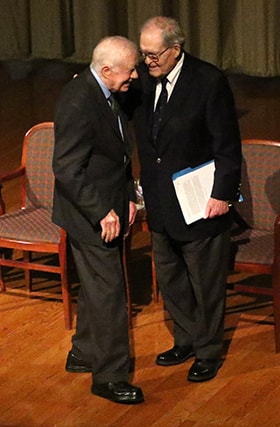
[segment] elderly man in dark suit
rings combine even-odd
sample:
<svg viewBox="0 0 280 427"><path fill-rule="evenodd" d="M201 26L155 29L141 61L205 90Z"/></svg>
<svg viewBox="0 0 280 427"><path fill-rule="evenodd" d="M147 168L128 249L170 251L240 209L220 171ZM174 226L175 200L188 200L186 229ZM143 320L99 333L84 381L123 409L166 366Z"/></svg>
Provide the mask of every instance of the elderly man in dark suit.
<svg viewBox="0 0 280 427"><path fill-rule="evenodd" d="M72 348L68 355L66 366L66 370L72 372L93 372L92 393L118 403L135 404L143 401L142 391L128 382L130 358L129 353L129 340L124 281L121 262L120 251L124 234L135 219L136 211L134 187L130 161L131 145L128 136L124 117L118 109L114 93L127 91L132 80L137 78L136 65L138 61L138 52L134 44L125 38L118 36L104 38L94 49L91 65L66 85L58 102L55 115L55 144L53 162L55 185L53 213L53 221L67 231L80 280L81 286L78 300L76 332L72 339Z"/></svg>
<svg viewBox="0 0 280 427"><path fill-rule="evenodd" d="M156 357L156 364L166 366L181 363L195 355L195 360L188 374L188 380L200 382L214 378L222 364L222 353L226 283L230 237L231 215L229 206L232 201L238 199L240 180L241 158L241 143L233 98L227 79L216 67L194 57L183 50L184 36L178 23L173 19L161 16L152 18L143 25L140 34L140 45L143 61L138 70L141 87L132 91L133 101L137 105L137 92L141 100L134 117L141 167L141 178L149 225L152 231L153 247L158 282L166 307L174 322L174 346ZM215 162L214 184L202 219L188 225L185 221L172 183L172 175L188 167L193 168L211 160Z"/></svg>

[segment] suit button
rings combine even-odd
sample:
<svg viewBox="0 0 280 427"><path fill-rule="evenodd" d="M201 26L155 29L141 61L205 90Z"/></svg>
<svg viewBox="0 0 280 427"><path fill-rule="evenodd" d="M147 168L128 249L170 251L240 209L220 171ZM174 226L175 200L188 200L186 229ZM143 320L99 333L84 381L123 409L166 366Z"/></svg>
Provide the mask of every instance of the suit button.
<svg viewBox="0 0 280 427"><path fill-rule="evenodd" d="M161 158L159 156L156 160L156 161L158 164L161 163Z"/></svg>

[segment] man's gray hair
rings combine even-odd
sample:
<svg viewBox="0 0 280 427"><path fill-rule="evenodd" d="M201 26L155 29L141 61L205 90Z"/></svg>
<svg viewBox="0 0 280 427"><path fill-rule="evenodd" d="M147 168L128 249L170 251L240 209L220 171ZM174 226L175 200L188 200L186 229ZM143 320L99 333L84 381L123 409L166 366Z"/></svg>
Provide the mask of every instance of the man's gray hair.
<svg viewBox="0 0 280 427"><path fill-rule="evenodd" d="M178 43L181 46L183 46L185 41L185 37L183 32L178 22L174 19L169 17L163 16L157 16L151 18L145 22L141 28L140 33L147 30L151 28L158 28L160 31L161 29L163 41L166 46L171 47Z"/></svg>
<svg viewBox="0 0 280 427"><path fill-rule="evenodd" d="M131 54L137 54L138 50L136 46L133 42L122 36L108 36L101 40L96 46L93 51L91 64L98 73L105 64L110 67L114 67L122 64L126 57Z"/></svg>

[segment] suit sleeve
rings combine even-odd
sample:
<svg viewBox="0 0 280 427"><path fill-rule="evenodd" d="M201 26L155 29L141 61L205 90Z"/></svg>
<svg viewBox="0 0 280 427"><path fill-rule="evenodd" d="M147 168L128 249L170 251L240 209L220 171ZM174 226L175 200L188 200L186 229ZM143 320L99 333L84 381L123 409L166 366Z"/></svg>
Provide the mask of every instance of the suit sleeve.
<svg viewBox="0 0 280 427"><path fill-rule="evenodd" d="M92 179L87 176L87 164L91 155L92 145L95 134L95 130L91 120L88 117L89 106L87 104L87 97L82 94L74 96L73 93L66 91L57 106L55 117L55 144L53 160L53 165L56 181L56 185L60 192L95 226L108 212L108 207L104 206L101 196Z"/></svg>
<svg viewBox="0 0 280 427"><path fill-rule="evenodd" d="M216 81L212 84L210 94L207 105L207 119L208 129L211 135L213 142L213 151L216 169L211 197L222 200L237 200L240 192L241 168L241 142L239 129L233 96L227 80L221 73Z"/></svg>

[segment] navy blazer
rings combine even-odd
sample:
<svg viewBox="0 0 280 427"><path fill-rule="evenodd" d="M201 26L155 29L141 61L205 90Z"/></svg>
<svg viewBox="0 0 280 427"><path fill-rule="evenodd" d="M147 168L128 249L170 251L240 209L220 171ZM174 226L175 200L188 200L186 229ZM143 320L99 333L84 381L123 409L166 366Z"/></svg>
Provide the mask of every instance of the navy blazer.
<svg viewBox="0 0 280 427"><path fill-rule="evenodd" d="M54 121L55 127L55 143L53 161L55 180L53 211L53 221L67 231L70 236L86 244L92 244L100 241L100 220L105 217L110 210L114 209L120 218L122 229L126 230L128 219L129 200L135 200L135 196L131 166L131 145L126 132L126 122L123 127L125 136L123 140L115 117L101 89L88 67L65 86L57 104Z"/></svg>
<svg viewBox="0 0 280 427"><path fill-rule="evenodd" d="M214 66L185 53L182 69L170 98L164 110L156 145L152 143L151 130L156 81L149 76L145 64L140 64L138 87L134 87L130 92L131 99L137 107L134 113L134 122L141 166L141 179L148 216L148 220L151 230L158 232L165 230L175 239L184 241L203 238L220 233L230 227L230 213L213 219L200 220L190 225L186 225L177 199L172 181L172 174L188 167L194 167L214 158L216 168L212 193L212 197L222 200L235 200L239 197L241 173L241 142L233 96L227 80L223 73Z"/></svg>

